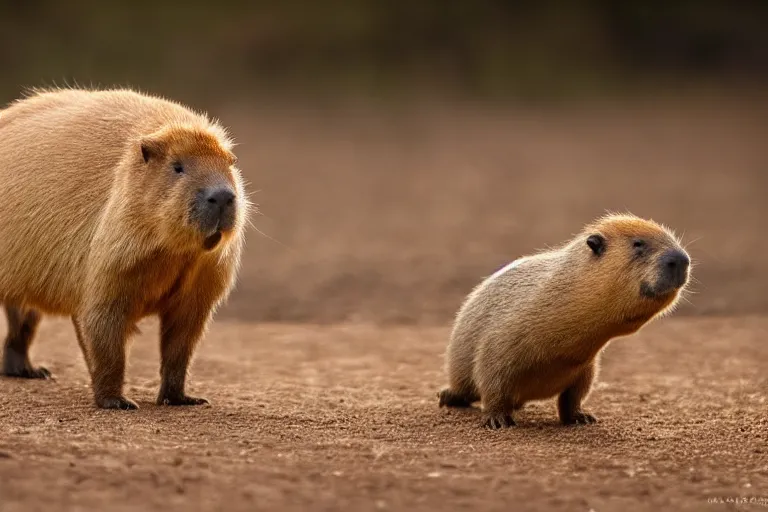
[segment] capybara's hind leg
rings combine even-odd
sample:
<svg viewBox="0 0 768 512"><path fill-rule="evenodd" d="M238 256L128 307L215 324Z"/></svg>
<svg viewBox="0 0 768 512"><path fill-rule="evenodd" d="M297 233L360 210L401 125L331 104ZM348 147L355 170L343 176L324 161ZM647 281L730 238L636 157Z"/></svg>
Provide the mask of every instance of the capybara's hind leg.
<svg viewBox="0 0 768 512"><path fill-rule="evenodd" d="M455 391L449 387L443 389L437 393L439 400L439 407L449 407L466 408L470 406L480 398L474 393Z"/></svg>
<svg viewBox="0 0 768 512"><path fill-rule="evenodd" d="M157 405L200 405L209 403L207 399L188 396L185 391L187 372L194 350L204 331L210 315L207 310L196 317L190 317L187 311L185 315L177 310L171 310L161 315L161 386L157 400Z"/></svg>
<svg viewBox="0 0 768 512"><path fill-rule="evenodd" d="M450 346L447 355L448 387L445 388L438 392L439 407L458 407L463 408L470 407L474 402L478 401L480 397L472 375L474 364L474 355L463 345L459 344L458 346Z"/></svg>
<svg viewBox="0 0 768 512"><path fill-rule="evenodd" d="M95 402L98 407L108 409L118 409L127 410L138 409L137 404L123 395L123 390L126 361L126 350L127 338L130 328L127 318L119 303L94 309L82 316L82 324L77 328L81 331L83 346L87 347L86 352L90 361L90 365Z"/></svg>
<svg viewBox="0 0 768 512"><path fill-rule="evenodd" d="M51 374L45 367L33 367L29 358L29 349L40 321L40 314L35 310L6 305L4 309L7 317L8 331L5 342L3 358L3 372L6 376L35 379L43 379L50 378Z"/></svg>

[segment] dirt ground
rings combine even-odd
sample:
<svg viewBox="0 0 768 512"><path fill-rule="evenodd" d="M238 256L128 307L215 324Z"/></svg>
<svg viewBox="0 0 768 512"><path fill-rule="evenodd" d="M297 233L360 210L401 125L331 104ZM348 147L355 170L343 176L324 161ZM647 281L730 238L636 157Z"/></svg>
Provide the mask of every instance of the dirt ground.
<svg viewBox="0 0 768 512"><path fill-rule="evenodd" d="M190 376L190 392L210 398L210 407L170 408L152 405L159 384L156 322L148 320L132 345L127 391L142 408L136 412L99 411L92 406L89 382L70 323L48 317L42 324L32 357L55 373L55 381L23 381L0 377L0 511L76 510L584 510L759 510L768 507L768 266L765 222L768 217L768 154L764 149L768 128L767 103L748 100L676 100L628 106L619 104L573 108L452 106L287 108L267 104L213 109L240 141L239 156L263 214L253 223L277 242L250 231L240 284L199 350ZM523 410L518 427L495 433L481 428L479 412L438 410L435 393L444 382L442 359L452 316L464 295L480 278L523 253L560 242L606 209L628 210L663 221L682 233L696 262L694 293L674 316L651 324L635 336L614 341L606 350L598 384L586 405L601 422L583 427L560 427L553 402L532 403Z"/></svg>
<svg viewBox="0 0 768 512"><path fill-rule="evenodd" d="M482 429L478 412L438 410L434 393L444 381L440 366L448 328L359 325L311 326L219 322L212 330L194 365L190 391L211 399L211 407L176 409L151 405L158 387L155 329L151 323L133 344L128 391L142 409L134 413L95 410L92 406L87 375L68 323L49 321L43 326L37 358L56 374L56 382L3 381L0 450L0 508L3 512L57 510L578 510L730 510L726 504L710 504L707 499L762 498L768 507L768 318L745 317L725 319L670 319L647 327L632 339L617 340L606 350L601 378L587 406L601 420L597 425L565 428L557 424L554 403L531 404L522 412L520 426L499 433Z"/></svg>

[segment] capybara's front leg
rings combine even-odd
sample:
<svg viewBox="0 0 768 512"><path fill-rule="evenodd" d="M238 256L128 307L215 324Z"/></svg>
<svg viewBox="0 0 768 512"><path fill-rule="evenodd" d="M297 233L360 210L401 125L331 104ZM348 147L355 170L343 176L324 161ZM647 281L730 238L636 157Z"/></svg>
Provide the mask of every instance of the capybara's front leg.
<svg viewBox="0 0 768 512"><path fill-rule="evenodd" d="M508 400L503 391L498 391L494 390L488 392L483 398L483 408L485 417L484 422L484 426L492 430L517 426L512 413L517 407L511 407Z"/></svg>
<svg viewBox="0 0 768 512"><path fill-rule="evenodd" d="M79 326L83 339L83 347L88 351L84 355L90 362L90 367L95 401L98 407L108 409L118 409L127 410L138 409L137 404L123 395L126 360L126 344L130 324L124 308L116 304L105 307L94 308L85 313Z"/></svg>
<svg viewBox="0 0 768 512"><path fill-rule="evenodd" d="M580 424L589 424L596 423L597 419L592 414L585 412L582 408L582 404L590 392L596 372L596 362L593 361L580 373L573 383L560 394L558 398L558 411L561 422L565 425Z"/></svg>
<svg viewBox="0 0 768 512"><path fill-rule="evenodd" d="M157 401L158 405L200 405L209 403L207 399L191 397L185 394L185 385L188 368L194 351L205 330L210 315L209 311L195 311L191 308L186 311L175 309L161 313L161 386Z"/></svg>
<svg viewBox="0 0 768 512"><path fill-rule="evenodd" d="M93 378L92 364L87 343L84 337L83 332L80 321L76 317L72 317L72 320L76 335L78 343L82 351L85 364L91 378Z"/></svg>

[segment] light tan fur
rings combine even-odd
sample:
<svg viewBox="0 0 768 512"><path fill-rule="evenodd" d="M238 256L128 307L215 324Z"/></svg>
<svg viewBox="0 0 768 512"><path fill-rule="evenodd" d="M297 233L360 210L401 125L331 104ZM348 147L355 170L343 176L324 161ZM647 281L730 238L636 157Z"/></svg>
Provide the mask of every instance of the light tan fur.
<svg viewBox="0 0 768 512"><path fill-rule="evenodd" d="M0 112L0 294L10 317L25 318L28 312L71 316L92 378L96 403L107 408L136 408L123 394L126 342L141 317L159 315L161 322L161 389L157 402L174 404L205 403L184 394L185 377L194 348L203 335L215 309L225 300L234 284L239 265L248 205L230 138L219 124L177 103L128 90L39 90ZM203 187L225 183L235 192L237 209L234 228L223 233L221 242L210 251L203 248L205 234L191 224L190 203ZM21 340L21 328L11 325L8 340L17 339L12 350L26 352L31 339ZM184 175L174 173L171 162L184 161ZM9 363L9 340L5 357L7 371ZM35 374L27 358L25 371ZM36 327L36 315L29 318Z"/></svg>
<svg viewBox="0 0 768 512"><path fill-rule="evenodd" d="M450 386L438 393L440 405L465 407L478 400L482 401L487 426L495 428L514 424L513 413L529 401L545 399L558 395L558 411L563 423L592 423L595 418L581 409L597 372L600 352L612 338L634 333L653 318L671 310L677 302L681 286L652 299L643 295L642 285L659 280L660 259L667 250L678 250L687 255L672 232L659 224L630 215L609 214L592 223L570 241L558 248L519 259L482 282L469 295L458 312L446 354L446 367ZM598 257L586 243L590 235L599 235L605 242L605 252ZM647 244L642 250L634 247L639 239Z"/></svg>

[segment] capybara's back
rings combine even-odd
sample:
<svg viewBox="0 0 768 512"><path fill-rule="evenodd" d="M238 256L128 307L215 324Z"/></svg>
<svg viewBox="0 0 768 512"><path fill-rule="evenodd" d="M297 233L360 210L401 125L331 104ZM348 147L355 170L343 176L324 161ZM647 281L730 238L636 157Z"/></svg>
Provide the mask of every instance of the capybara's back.
<svg viewBox="0 0 768 512"><path fill-rule="evenodd" d="M238 268L247 202L229 138L219 125L180 104L126 90L92 91L67 89L37 92L0 112L0 257L0 301L21 316L19 329L25 328L23 311L40 312L73 317L93 378L99 405L132 408L115 381L122 373L124 340L141 317L155 313L161 316L164 337L189 338L190 351L202 333L214 308L228 295ZM171 391L160 393L165 402L183 402L178 384L184 382L177 368ZM20 359L8 356L10 340L21 335L11 332L6 344L5 371L12 374ZM109 360L99 361L106 350ZM181 328L182 317L189 327ZM187 361L178 362L186 370Z"/></svg>

